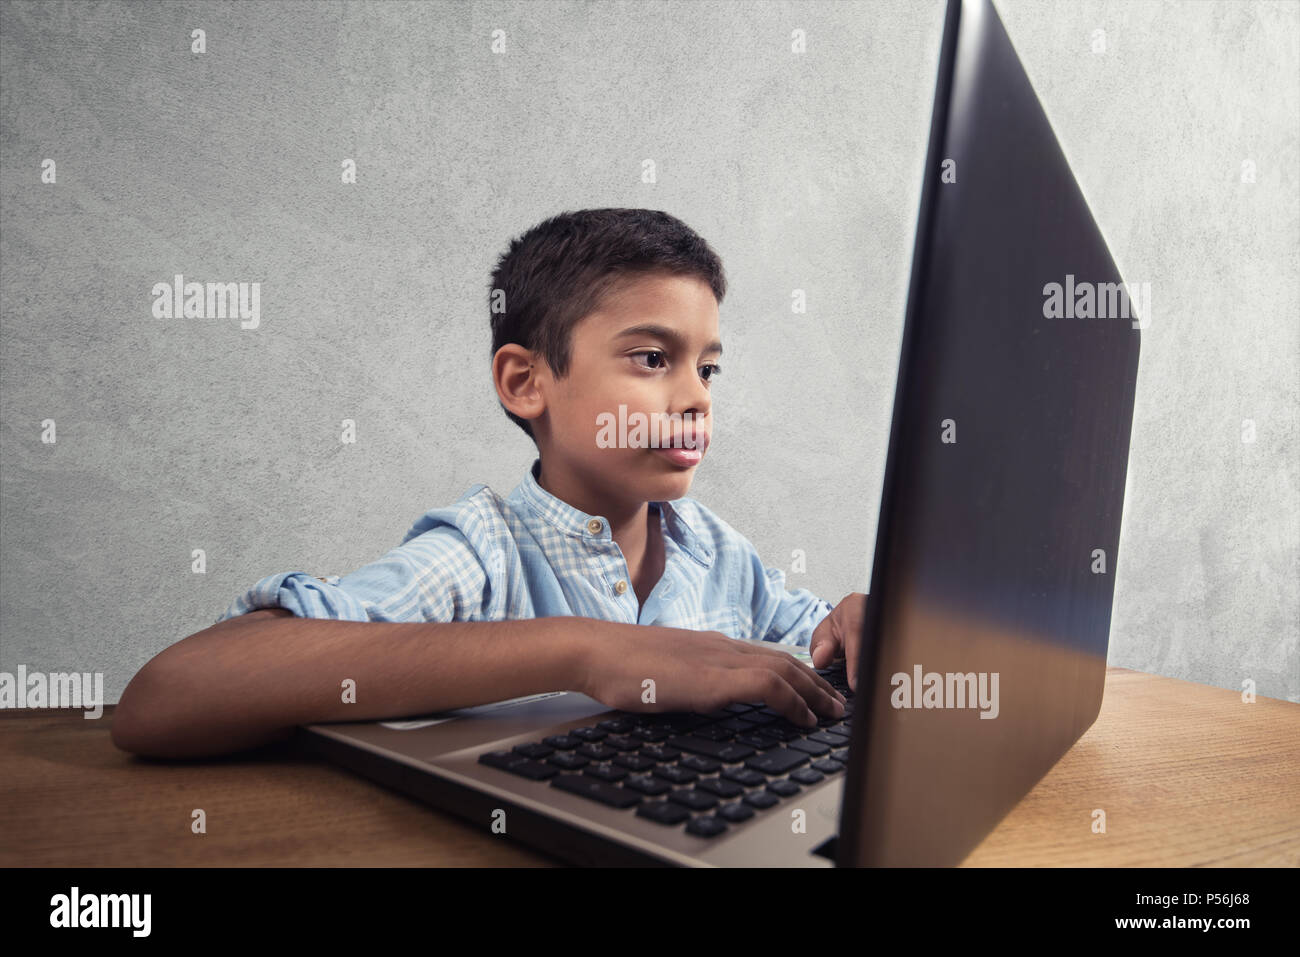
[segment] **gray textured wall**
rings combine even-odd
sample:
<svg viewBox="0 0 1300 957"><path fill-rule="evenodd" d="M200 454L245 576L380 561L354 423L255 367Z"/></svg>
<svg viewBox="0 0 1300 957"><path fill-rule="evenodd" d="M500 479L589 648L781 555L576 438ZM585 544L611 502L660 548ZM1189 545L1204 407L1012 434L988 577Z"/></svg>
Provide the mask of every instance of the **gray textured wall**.
<svg viewBox="0 0 1300 957"><path fill-rule="evenodd" d="M809 570L788 580L831 599L866 590L943 12L942 2L326 4L4 4L0 14L0 405L0 669L103 671L109 702L154 653L208 624L253 580L283 570L342 575L393 547L416 516L482 480L508 493L533 457L532 445L498 408L491 386L485 293L490 266L508 238L561 209L614 205L665 208L698 229L722 255L733 287L721 311L727 369L716 390L717 440L691 492L752 538L769 565L805 548ZM1253 677L1261 694L1300 700L1300 338L1299 7L1296 3L1049 3L1003 0L996 4L1126 278L1152 282L1152 314L1143 347L1111 648L1114 663L1231 688ZM261 327L244 331L237 320L154 320L150 288L180 272L189 279L262 282ZM793 288L808 290L809 314L789 315ZM807 30L808 53L789 53L793 28ZM358 422L356 445L337 439L344 418ZM190 53L191 29L206 30L207 53ZM340 184L343 159L357 161L357 184ZM45 158L57 161L57 185L40 183ZM207 574L191 573L193 548L206 550ZM658 182L641 183L643 159L656 161ZM492 30L506 30L506 54L491 52ZM56 420L57 444L40 441L45 419ZM1092 52L1095 29L1106 30L1106 52ZM1256 163L1256 182L1240 182L1246 159Z"/></svg>

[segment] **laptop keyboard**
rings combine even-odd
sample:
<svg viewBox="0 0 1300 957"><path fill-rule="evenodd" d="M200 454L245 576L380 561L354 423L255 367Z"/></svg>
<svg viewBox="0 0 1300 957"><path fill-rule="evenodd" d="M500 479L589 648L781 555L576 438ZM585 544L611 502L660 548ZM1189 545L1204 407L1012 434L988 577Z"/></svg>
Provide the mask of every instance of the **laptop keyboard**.
<svg viewBox="0 0 1300 957"><path fill-rule="evenodd" d="M478 763L549 785L669 827L682 827L688 833L708 839L726 833L729 825L741 823L841 771L848 761L849 730L855 697L849 689L843 659L816 671L847 699L842 718L821 718L816 727L807 728L790 722L762 702L738 702L708 714L681 712L617 712L593 725L481 755Z"/></svg>

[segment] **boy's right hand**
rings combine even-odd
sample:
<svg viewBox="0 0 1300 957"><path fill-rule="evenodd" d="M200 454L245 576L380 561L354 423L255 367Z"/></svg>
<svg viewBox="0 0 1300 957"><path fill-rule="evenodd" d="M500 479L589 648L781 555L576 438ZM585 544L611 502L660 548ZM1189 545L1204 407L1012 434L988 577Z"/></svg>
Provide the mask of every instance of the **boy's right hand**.
<svg viewBox="0 0 1300 957"><path fill-rule="evenodd" d="M842 717L844 699L822 676L787 652L735 639L719 632L601 622L588 643L581 692L612 708L629 712L711 712L737 701L762 701L793 723L808 727L816 725L818 716ZM655 700L647 700L652 686Z"/></svg>

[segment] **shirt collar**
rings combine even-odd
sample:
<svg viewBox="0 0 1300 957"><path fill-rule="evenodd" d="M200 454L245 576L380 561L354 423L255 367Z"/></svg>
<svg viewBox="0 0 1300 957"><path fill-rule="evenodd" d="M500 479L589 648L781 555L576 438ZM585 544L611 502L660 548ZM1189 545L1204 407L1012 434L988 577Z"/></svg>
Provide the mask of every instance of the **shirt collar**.
<svg viewBox="0 0 1300 957"><path fill-rule="evenodd" d="M605 541L612 541L608 520L603 516L582 512L544 489L536 480L540 470L540 458L535 458L523 479L508 498L514 504L524 504L540 517L567 535ZM655 501L648 504L658 507L664 517L667 530L677 544L705 567L711 566L714 555L713 550L705 544L687 522L679 509L674 507L673 501L682 502L685 498L671 501Z"/></svg>

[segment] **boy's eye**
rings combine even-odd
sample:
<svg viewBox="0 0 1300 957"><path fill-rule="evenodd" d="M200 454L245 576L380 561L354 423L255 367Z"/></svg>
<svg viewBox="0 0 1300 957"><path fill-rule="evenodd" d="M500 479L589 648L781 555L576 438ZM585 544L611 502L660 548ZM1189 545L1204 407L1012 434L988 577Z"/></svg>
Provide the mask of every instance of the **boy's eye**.
<svg viewBox="0 0 1300 957"><path fill-rule="evenodd" d="M649 351L635 353L634 356L657 357L662 362L666 353L660 350L651 350ZM662 368L662 365L655 366L653 365L649 368Z"/></svg>
<svg viewBox="0 0 1300 957"><path fill-rule="evenodd" d="M655 358L657 364L647 364L647 368L656 369L663 368L666 354L661 350L649 350L631 354L635 357L646 357L646 362L650 363L650 356ZM721 367L716 364L708 364L702 367L701 372L706 381L711 381L721 373ZM704 370L709 370L708 375L704 375Z"/></svg>

